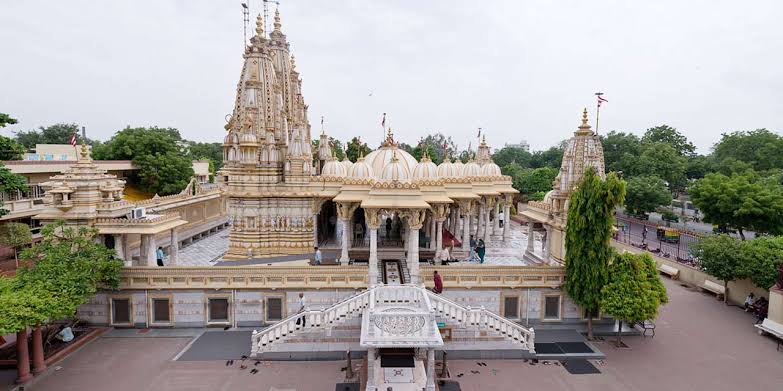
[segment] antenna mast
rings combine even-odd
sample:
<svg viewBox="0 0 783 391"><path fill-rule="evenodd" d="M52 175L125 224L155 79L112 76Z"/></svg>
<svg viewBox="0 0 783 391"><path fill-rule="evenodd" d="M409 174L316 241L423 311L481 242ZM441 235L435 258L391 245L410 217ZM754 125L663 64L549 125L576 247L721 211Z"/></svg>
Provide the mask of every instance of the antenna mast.
<svg viewBox="0 0 783 391"><path fill-rule="evenodd" d="M249 22L249 6L247 2L242 2L244 3L241 3L243 15L243 21L244 25L243 30L243 48L248 45L247 44L247 29Z"/></svg>

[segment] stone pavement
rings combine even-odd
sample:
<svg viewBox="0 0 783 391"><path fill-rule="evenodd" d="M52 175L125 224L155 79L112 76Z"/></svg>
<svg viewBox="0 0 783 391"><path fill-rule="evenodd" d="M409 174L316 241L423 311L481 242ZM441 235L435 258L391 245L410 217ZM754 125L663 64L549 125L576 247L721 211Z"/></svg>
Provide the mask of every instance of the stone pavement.
<svg viewBox="0 0 783 391"><path fill-rule="evenodd" d="M227 229L218 232L210 236L195 242L184 248L180 249L178 257L178 264L182 266L212 266L225 254L228 248L229 241L228 240L229 230Z"/></svg>
<svg viewBox="0 0 783 391"><path fill-rule="evenodd" d="M622 339L632 349L615 349L606 342L594 343L608 358L594 362L601 374L571 375L560 364L540 362L534 366L522 360L482 360L488 366L478 366L475 360L448 360L453 380L459 381L462 390L585 390L608 391L711 390L777 390L783 382L783 352L776 351L774 340L756 334L751 316L735 307L727 307L712 296L679 286L676 282L665 279L671 302L662 308L657 324L656 337L627 336ZM241 369L238 361L228 367L225 360L203 361L174 361L175 357L192 341L192 337L164 337L134 338L101 337L60 363L61 371L51 370L28 389L44 391L74 391L110 389L114 391L161 390L251 390L270 391L274 390L333 391L336 383L344 381L343 361L297 362L263 362L255 366L253 360L247 360L247 369ZM0 389L8 389L11 385L3 383ZM255 375L249 372L254 368L260 370Z"/></svg>

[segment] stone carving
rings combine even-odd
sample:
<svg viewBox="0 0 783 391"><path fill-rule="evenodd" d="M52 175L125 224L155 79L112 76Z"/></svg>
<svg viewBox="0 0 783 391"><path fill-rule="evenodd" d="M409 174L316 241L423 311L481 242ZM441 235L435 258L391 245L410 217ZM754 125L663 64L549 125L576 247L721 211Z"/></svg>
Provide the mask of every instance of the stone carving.
<svg viewBox="0 0 783 391"><path fill-rule="evenodd" d="M425 317L421 315L403 314L397 315L388 315L376 316L374 319L374 325L384 332L391 335L409 335L414 333L423 328L426 322ZM400 307L395 309L384 311L385 312L389 312L393 310L395 312L402 312ZM410 311L409 309L403 309L405 310Z"/></svg>

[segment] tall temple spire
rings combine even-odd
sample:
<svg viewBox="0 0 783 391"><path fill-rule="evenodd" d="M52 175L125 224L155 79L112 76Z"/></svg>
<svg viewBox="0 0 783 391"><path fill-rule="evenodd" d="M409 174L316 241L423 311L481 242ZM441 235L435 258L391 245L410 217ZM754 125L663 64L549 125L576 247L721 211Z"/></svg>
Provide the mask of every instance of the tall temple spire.
<svg viewBox="0 0 783 391"><path fill-rule="evenodd" d="M262 37L264 36L264 22L263 18L261 14L258 14L256 21L256 32L257 36Z"/></svg>
<svg viewBox="0 0 783 391"><path fill-rule="evenodd" d="M279 9L276 9L274 19L274 31L279 32L281 32L281 23Z"/></svg>

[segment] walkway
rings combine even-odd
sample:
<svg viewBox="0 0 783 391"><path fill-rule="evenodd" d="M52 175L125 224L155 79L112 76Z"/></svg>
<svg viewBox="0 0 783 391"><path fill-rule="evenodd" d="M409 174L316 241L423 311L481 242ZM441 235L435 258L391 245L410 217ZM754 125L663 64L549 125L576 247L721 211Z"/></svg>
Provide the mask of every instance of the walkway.
<svg viewBox="0 0 783 391"><path fill-rule="evenodd" d="M590 375L570 375L559 363L542 361L535 365L519 360L482 360L488 366L478 366L475 360L448 360L452 379L460 382L462 390L516 390L523 381L526 389L619 391L698 390L718 391L743 389L760 390L777 390L783 382L783 352L776 352L774 340L756 335L751 316L733 307L727 307L711 296L687 289L669 280L664 280L672 301L661 311L655 338L623 337L631 349L614 349L604 342L595 345L607 355L606 361L593 361L602 374ZM227 367L225 360L203 361L172 361L191 342L191 337L164 337L160 336L150 338L100 338L59 364L63 368L57 372L53 370L30 389L44 391L75 391L99 389L111 389L115 391L160 390L252 390L269 391L295 390L334 391L336 383L344 381L343 361L312 362L271 362L254 365L254 361L246 360L247 369L241 369L239 360ZM251 369L258 369L258 373L250 374ZM0 389L9 388L6 382Z"/></svg>

